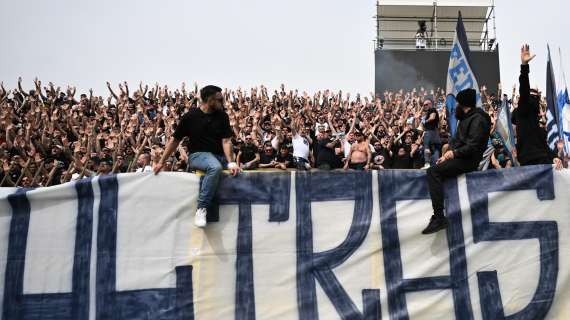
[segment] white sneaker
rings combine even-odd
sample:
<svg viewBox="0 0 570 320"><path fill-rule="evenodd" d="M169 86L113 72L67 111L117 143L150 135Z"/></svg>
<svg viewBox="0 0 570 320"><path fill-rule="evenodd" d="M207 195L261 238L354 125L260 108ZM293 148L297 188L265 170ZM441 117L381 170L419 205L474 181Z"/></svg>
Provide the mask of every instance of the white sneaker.
<svg viewBox="0 0 570 320"><path fill-rule="evenodd" d="M425 170L429 169L431 165L429 164L431 163L426 163L421 169L421 170Z"/></svg>
<svg viewBox="0 0 570 320"><path fill-rule="evenodd" d="M197 227L202 228L206 226L207 224L206 216L207 212L206 208L198 208L195 214L194 225Z"/></svg>

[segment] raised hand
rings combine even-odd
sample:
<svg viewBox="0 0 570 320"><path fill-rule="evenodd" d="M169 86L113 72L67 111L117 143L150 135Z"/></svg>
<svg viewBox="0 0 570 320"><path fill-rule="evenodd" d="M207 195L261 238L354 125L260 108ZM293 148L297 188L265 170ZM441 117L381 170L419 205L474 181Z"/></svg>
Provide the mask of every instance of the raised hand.
<svg viewBox="0 0 570 320"><path fill-rule="evenodd" d="M529 45L528 44L524 44L521 48L521 62L523 65L527 65L536 55L530 53Z"/></svg>

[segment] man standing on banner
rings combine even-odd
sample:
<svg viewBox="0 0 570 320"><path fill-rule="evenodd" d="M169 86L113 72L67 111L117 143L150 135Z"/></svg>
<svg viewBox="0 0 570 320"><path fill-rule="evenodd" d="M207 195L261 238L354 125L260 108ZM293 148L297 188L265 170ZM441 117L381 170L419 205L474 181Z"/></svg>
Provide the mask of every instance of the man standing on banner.
<svg viewBox="0 0 570 320"><path fill-rule="evenodd" d="M441 147L441 141L439 133L439 115L437 109L433 107L433 103L431 99L426 99L423 104L424 111L426 112L424 127L425 131L423 138L424 148L424 167L421 169L426 169L430 167L433 161L437 161L439 157L439 151Z"/></svg>
<svg viewBox="0 0 570 320"><path fill-rule="evenodd" d="M444 214L444 190L443 185L445 179L454 177L469 172L476 171L486 149L491 129L491 120L488 114L480 108L476 108L477 100L477 92L473 89L466 89L459 92L456 97L457 103L455 110L455 116L459 122L454 139L452 140L450 148L437 162L435 166L430 167L427 171L427 177L433 210L433 215L428 225L422 232L424 234L430 234L446 228L448 224L447 220Z"/></svg>
<svg viewBox="0 0 570 320"><path fill-rule="evenodd" d="M547 143L546 131L540 127L539 123L540 115L540 103L541 99L540 94L537 90L530 88L529 77L529 62L537 55L531 55L528 44L524 44L521 49L521 71L519 79L519 99L517 108L512 111L512 122L515 128L517 138L516 147L518 160L521 166L544 164L554 164L556 169L562 169L562 162L550 148Z"/></svg>
<svg viewBox="0 0 570 320"><path fill-rule="evenodd" d="M197 227L205 227L207 223L206 217L207 209L211 204L217 189L224 165L231 170L232 175L236 175L240 170L238 166L234 161L234 156L232 150L231 138L233 134L228 116L223 109L223 100L222 89L216 86L208 85L200 90L201 105L197 108L191 108L181 119L159 162L154 167L155 174L159 173L166 161L176 149L184 137L189 137L188 152L188 158L190 167L204 172L205 174L199 190L197 209L194 222Z"/></svg>

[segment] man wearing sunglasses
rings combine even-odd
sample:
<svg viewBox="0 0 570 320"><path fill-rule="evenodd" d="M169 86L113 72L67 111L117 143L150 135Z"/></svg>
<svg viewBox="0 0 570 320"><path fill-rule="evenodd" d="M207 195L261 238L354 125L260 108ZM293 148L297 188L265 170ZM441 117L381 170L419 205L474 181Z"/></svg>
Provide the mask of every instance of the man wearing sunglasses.
<svg viewBox="0 0 570 320"><path fill-rule="evenodd" d="M206 219L207 209L210 205L216 192L223 168L227 166L231 171L232 175L238 174L240 170L238 165L234 161L231 139L233 133L230 126L229 118L223 109L223 98L222 89L216 86L209 85L200 90L200 95L202 102L199 108L191 108L181 119L159 162L154 167L155 174L159 173L166 161L177 148L183 138L189 137L188 152L189 167L205 172L205 174L199 191L197 209L195 216L194 223L197 227L206 227Z"/></svg>
<svg viewBox="0 0 570 320"><path fill-rule="evenodd" d="M521 49L521 71L519 79L519 91L520 97L518 103L518 107L512 112L512 122L515 128L517 139L516 147L518 160L521 165L555 164L556 169L562 169L562 162L557 156L555 152L551 151L546 141L546 130L540 127L540 103L541 99L540 92L530 88L529 77L530 68L529 63L536 55L531 55L528 44L524 44Z"/></svg>

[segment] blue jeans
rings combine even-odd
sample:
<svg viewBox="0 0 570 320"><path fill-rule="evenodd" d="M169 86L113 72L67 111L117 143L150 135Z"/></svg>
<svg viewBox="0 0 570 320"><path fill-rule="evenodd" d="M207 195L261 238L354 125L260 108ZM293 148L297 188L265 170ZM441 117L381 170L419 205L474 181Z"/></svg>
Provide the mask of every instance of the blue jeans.
<svg viewBox="0 0 570 320"><path fill-rule="evenodd" d="M439 158L439 150L441 147L441 140L438 131L434 130L426 130L424 136L423 140L424 148L424 159L426 164L434 164Z"/></svg>
<svg viewBox="0 0 570 320"><path fill-rule="evenodd" d="M224 156L216 155L209 152L196 152L189 155L189 168L196 169L204 172L205 174L200 187L197 208L209 208L216 193L222 173L224 167L227 167L227 161Z"/></svg>

